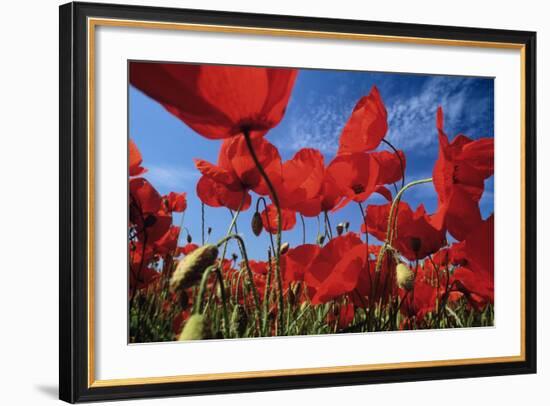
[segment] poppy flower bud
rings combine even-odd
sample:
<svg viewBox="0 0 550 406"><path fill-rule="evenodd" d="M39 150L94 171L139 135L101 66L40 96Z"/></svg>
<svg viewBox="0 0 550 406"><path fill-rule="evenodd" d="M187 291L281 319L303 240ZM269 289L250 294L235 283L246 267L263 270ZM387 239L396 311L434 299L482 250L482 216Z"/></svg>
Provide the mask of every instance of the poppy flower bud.
<svg viewBox="0 0 550 406"><path fill-rule="evenodd" d="M188 233L187 236L186 241L187 239L187 243L191 243L192 242L192 238L191 234Z"/></svg>
<svg viewBox="0 0 550 406"><path fill-rule="evenodd" d="M282 255L288 252L290 246L288 242L286 242L282 244L280 248L280 254Z"/></svg>
<svg viewBox="0 0 550 406"><path fill-rule="evenodd" d="M180 334L178 339L179 341L194 340L200 340L206 338L208 329L203 315L199 314L192 314L189 318L185 324Z"/></svg>
<svg viewBox="0 0 550 406"><path fill-rule="evenodd" d="M181 290L192 286L201 279L203 273L206 268L214 264L218 255L218 247L212 244L207 244L196 249L183 258L184 259L179 262L170 280L170 290L173 292Z"/></svg>
<svg viewBox="0 0 550 406"><path fill-rule="evenodd" d="M346 232L348 231L350 226L350 222L349 221L345 221L344 223L344 227Z"/></svg>
<svg viewBox="0 0 550 406"><path fill-rule="evenodd" d="M343 223L339 223L336 227L336 229L338 236L341 236L343 234L344 230L344 225Z"/></svg>
<svg viewBox="0 0 550 406"><path fill-rule="evenodd" d="M263 229L263 224L261 216L259 212L255 212L252 218L251 225L252 230L255 236L259 236L261 233Z"/></svg>
<svg viewBox="0 0 550 406"><path fill-rule="evenodd" d="M244 308L242 305L238 304L233 309L231 317L231 328L237 335L239 337L243 335L246 329L248 321L248 317Z"/></svg>
<svg viewBox="0 0 550 406"><path fill-rule="evenodd" d="M210 235L212 231L212 227L208 227L207 231L208 235Z"/></svg>
<svg viewBox="0 0 550 406"><path fill-rule="evenodd" d="M410 290L413 289L415 276L412 270L403 263L399 263L396 268L396 277L398 286L406 290Z"/></svg>
<svg viewBox="0 0 550 406"><path fill-rule="evenodd" d="M320 234L319 234L317 238L317 241L318 245L322 245L323 244L325 240L325 236Z"/></svg>

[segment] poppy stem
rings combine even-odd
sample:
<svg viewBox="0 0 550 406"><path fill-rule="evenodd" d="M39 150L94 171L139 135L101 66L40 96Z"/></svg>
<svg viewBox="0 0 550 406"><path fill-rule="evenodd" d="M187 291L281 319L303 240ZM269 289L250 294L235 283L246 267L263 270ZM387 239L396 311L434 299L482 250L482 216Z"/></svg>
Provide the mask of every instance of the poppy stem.
<svg viewBox="0 0 550 406"><path fill-rule="evenodd" d="M226 254L229 240L227 240L224 245L223 251L220 263L216 270L217 279L220 287L222 303L222 309L224 321L224 328L226 336L229 337L230 333L230 324L227 306L227 301L225 289L225 285L221 268L223 268L223 263L225 259ZM230 235L233 229L237 229L236 222L239 215L242 207L244 203L245 197L243 192L243 197L239 206L234 215L231 211L233 217L229 227L226 235Z"/></svg>
<svg viewBox="0 0 550 406"><path fill-rule="evenodd" d="M306 242L306 229L304 217L300 212L300 216L302 224L303 240L303 244L307 243Z"/></svg>
<svg viewBox="0 0 550 406"><path fill-rule="evenodd" d="M394 152L397 156L399 160L400 164L401 171L402 175L402 179L401 186L403 188L405 184L405 170L403 162L400 155L398 151L390 142L383 138L382 141L384 143L390 147Z"/></svg>
<svg viewBox="0 0 550 406"><path fill-rule="evenodd" d="M387 250L391 248L393 237L393 230L396 223L397 225L397 218L396 211L400 201L405 191L414 186L426 183L430 183L434 180L431 178L423 179L411 182L403 187L395 197L392 203L388 219L388 223L386 236L386 240L383 245L378 256L376 264L375 271L377 273L379 272L382 264L382 260Z"/></svg>
<svg viewBox="0 0 550 406"><path fill-rule="evenodd" d="M231 234L218 241L217 246L219 247L227 241L231 239L237 240L245 265L246 270L249 281L253 295L254 302L255 308L255 314L256 320L259 324L261 322L260 311L260 304L258 292L254 282L253 274L250 267L245 244L241 236L235 234Z"/></svg>
<svg viewBox="0 0 550 406"><path fill-rule="evenodd" d="M262 166L254 150L250 136L250 132L246 130L243 133L247 147L256 166L267 186L270 192L272 200L277 210L277 229L275 257L275 276L277 281L278 295L278 321L276 331L276 336L281 332L283 336L285 332L280 330L284 328L284 304L282 282L280 270L280 258L282 231L282 216L280 204L277 193L269 177Z"/></svg>
<svg viewBox="0 0 550 406"><path fill-rule="evenodd" d="M215 265L211 265L205 270L202 276L200 286L197 295L195 299L193 308L192 313L195 314L200 314L202 310L202 298L204 294L208 280L212 271L218 267Z"/></svg>
<svg viewBox="0 0 550 406"><path fill-rule="evenodd" d="M205 204L201 202L201 223L202 241L202 245L204 245L205 241Z"/></svg>
<svg viewBox="0 0 550 406"><path fill-rule="evenodd" d="M275 250L272 233L270 232L271 228L269 217L269 215L267 215L267 204L265 199L262 195L257 199L256 206L256 212L260 211L259 210L259 206L260 200L263 204L264 210L266 213L266 219L269 230L267 230L267 232L269 236L272 252L275 252Z"/></svg>
<svg viewBox="0 0 550 406"><path fill-rule="evenodd" d="M268 261L267 268L266 283L264 292L263 313L262 328L263 332L262 335L267 336L269 331L268 326L269 307L271 299L271 287L272 265L272 258L271 251L268 247Z"/></svg>

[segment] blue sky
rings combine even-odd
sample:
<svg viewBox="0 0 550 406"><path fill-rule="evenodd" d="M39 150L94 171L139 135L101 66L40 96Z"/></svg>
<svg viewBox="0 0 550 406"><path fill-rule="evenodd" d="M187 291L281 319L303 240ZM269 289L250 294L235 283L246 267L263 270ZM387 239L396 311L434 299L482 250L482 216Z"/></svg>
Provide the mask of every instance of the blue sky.
<svg viewBox="0 0 550 406"><path fill-rule="evenodd" d="M437 132L435 126L435 116L438 105L442 105L445 113L445 129L451 139L460 132L472 138L494 137L494 82L491 78L316 70L300 70L286 113L281 123L267 134L266 138L278 148L283 159L290 159L300 148L309 147L317 148L324 154L326 164L333 158L337 148L339 135L357 101L369 92L373 84L378 87L388 112L389 130L386 137L396 148L404 150L407 158L406 177L408 181L430 177L438 152ZM149 171L144 175L162 195L171 191L188 193L188 208L183 221L197 243L201 240L200 202L195 193L196 184L200 176L193 163L193 158L201 158L216 163L220 142L207 139L197 134L156 102L131 86L129 92L129 136L135 141L143 156L143 165ZM265 259L269 240L265 232L258 238L250 232L251 208L238 218L238 231L244 236L251 258ZM404 199L414 208L423 202L428 212L434 212L438 203L432 184L425 184L406 191ZM210 240L214 242L225 235L231 218L228 209L206 207L206 225L213 228ZM351 204L330 216L333 227L339 222L349 220L352 230L358 230L362 220L357 205ZM483 216L487 218L493 211L493 178L486 180L486 189L480 204ZM301 224L299 218L296 227L282 235L294 247L302 242ZM306 218L306 236L308 242L314 242L317 234L317 218ZM385 201L374 195L366 204L380 204ZM178 216L173 222L179 226L180 220ZM237 252L237 247L231 247L229 252Z"/></svg>

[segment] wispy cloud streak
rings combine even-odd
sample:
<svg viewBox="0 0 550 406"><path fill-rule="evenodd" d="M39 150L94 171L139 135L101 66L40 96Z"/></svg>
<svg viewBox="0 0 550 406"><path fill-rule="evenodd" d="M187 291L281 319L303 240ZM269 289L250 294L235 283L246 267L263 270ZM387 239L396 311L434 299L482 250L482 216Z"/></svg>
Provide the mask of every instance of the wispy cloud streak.
<svg viewBox="0 0 550 406"><path fill-rule="evenodd" d="M433 77L426 81L419 93L411 97L395 96L387 104L389 124L388 140L405 149L416 149L420 151L424 148L437 145L436 136L435 120L437 107L441 105L445 112L445 127L450 136L454 136L458 131L476 138L482 136L490 136L494 134L479 134L492 128L492 94L490 93L480 95L476 86L479 82L473 78L461 78Z"/></svg>

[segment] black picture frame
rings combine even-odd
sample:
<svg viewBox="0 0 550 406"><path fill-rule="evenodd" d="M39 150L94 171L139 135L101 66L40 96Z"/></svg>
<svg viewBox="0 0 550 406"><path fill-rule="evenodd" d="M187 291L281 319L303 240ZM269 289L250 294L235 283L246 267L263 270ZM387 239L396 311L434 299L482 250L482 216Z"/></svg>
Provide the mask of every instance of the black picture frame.
<svg viewBox="0 0 550 406"><path fill-rule="evenodd" d="M60 263L59 286L60 333L59 351L60 355L59 398L68 402L76 402L135 398L258 391L458 378L536 373L536 36L534 32L332 19L134 6L85 3L68 3L60 7L60 32L59 36L60 62L60 162ZM88 110L87 105L87 19L90 17L266 28L397 36L421 38L520 44L524 47L525 67L524 89L525 93L524 119L525 168L524 201L525 253L524 257L525 277L524 360L513 362L409 368L358 372L316 373L301 375L214 380L210 381L159 383L93 387L88 384L88 281L86 277L88 263L87 240L88 236L87 139Z"/></svg>

